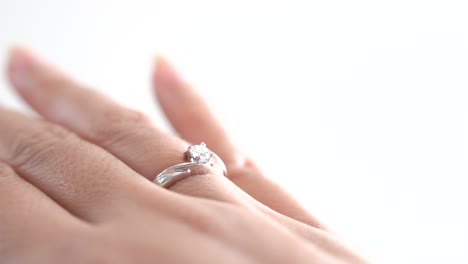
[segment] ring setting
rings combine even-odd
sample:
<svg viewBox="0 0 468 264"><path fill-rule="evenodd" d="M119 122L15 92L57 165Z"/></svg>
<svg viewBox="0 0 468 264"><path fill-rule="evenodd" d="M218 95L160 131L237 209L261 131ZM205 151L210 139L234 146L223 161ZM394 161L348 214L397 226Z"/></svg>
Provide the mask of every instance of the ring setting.
<svg viewBox="0 0 468 264"><path fill-rule="evenodd" d="M207 148L205 143L203 142L199 145L193 145L189 146L186 152L186 156L187 158L190 162L194 162L198 164L208 164L212 166L213 166L214 162L213 156L215 152L213 152Z"/></svg>
<svg viewBox="0 0 468 264"><path fill-rule="evenodd" d="M207 148L206 144L202 142L200 145L190 145L185 153L186 162L177 164L169 167L164 170L155 177L154 182L158 185L167 188L174 184L176 182L189 176L209 173L208 172L213 169L220 172L225 176L227 176L226 168L222 160L213 152Z"/></svg>

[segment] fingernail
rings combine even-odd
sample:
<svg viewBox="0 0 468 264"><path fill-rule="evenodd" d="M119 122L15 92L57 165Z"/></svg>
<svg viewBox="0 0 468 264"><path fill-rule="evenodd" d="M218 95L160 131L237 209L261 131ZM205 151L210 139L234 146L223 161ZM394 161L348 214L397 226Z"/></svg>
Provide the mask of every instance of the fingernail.
<svg viewBox="0 0 468 264"><path fill-rule="evenodd" d="M19 48L14 48L11 53L10 66L11 79L13 83L17 88L22 89L32 89L35 85L34 79L33 72L36 67L42 63L33 55L27 51Z"/></svg>

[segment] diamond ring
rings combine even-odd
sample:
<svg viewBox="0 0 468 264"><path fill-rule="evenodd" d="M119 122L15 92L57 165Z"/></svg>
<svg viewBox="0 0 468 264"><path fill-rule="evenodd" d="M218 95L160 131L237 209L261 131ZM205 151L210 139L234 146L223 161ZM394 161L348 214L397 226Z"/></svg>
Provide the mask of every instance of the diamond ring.
<svg viewBox="0 0 468 264"><path fill-rule="evenodd" d="M212 169L218 170L223 173L224 176L227 176L226 168L222 160L213 152L207 148L205 143L202 142L200 145L190 145L185 153L185 156L188 162L181 163L171 166L167 168L155 177L154 182L160 186L168 188L169 187L176 182L189 176L195 175L206 174Z"/></svg>

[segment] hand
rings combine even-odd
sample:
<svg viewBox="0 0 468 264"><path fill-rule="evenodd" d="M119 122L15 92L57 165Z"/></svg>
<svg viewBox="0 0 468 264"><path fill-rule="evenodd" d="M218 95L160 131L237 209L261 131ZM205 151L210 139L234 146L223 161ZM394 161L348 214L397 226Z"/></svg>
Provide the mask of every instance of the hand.
<svg viewBox="0 0 468 264"><path fill-rule="evenodd" d="M365 263L362 259L345 247L342 243L283 190L268 179L237 149L200 96L180 79L168 63L160 59L154 76L155 92L165 114L182 138L162 132L144 114L121 106L102 95L81 86L25 50L16 49L12 52L8 76L21 97L44 119L35 118L0 108L0 263ZM198 143L203 141L223 159L229 172L227 178L214 171L186 178L165 189L152 182L155 176L169 166L185 161L183 154L191 142Z"/></svg>

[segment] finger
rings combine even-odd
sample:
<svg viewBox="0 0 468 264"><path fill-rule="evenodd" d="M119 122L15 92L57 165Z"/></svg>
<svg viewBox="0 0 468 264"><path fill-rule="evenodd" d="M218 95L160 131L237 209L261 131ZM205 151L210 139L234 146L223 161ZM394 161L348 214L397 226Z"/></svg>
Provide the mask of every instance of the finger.
<svg viewBox="0 0 468 264"><path fill-rule="evenodd" d="M206 142L223 160L228 167L236 166L245 164L245 158L238 150L232 142L224 128L200 95L187 84L183 82L173 68L163 58L158 58L156 64L156 70L154 76L155 93L157 97L162 109L174 128L182 138L190 142Z"/></svg>
<svg viewBox="0 0 468 264"><path fill-rule="evenodd" d="M254 166L252 162L246 159L240 154L219 122L215 117L208 105L201 96L178 76L174 70L165 60L159 59L157 63L154 81L157 98L162 108L172 125L184 139L194 142L205 141L212 144L214 149L221 157L226 163L229 173L228 177L238 186L258 201L280 213L316 227L324 228L321 223L307 212L289 193L266 177Z"/></svg>
<svg viewBox="0 0 468 264"><path fill-rule="evenodd" d="M82 87L52 67L42 62L25 50L17 50L12 53L9 75L14 86L21 96L39 113L47 119L65 127L91 142L102 147L140 174L151 180L162 171L168 167L186 161L184 153L188 147L188 143L157 128L141 113L124 107L103 96L96 92ZM236 194L237 187L224 177L213 173L208 173L184 179L170 187L174 191L195 196L225 201L236 201L240 198ZM15 72L26 63L28 70L28 81L17 78Z"/></svg>
<svg viewBox="0 0 468 264"><path fill-rule="evenodd" d="M18 113L0 109L0 160L11 166L24 178L72 213L89 221L97 221L120 209L115 207L119 202L123 202L131 196L130 192L135 190L142 178L110 154L96 146L86 142L61 127L47 123L43 121L30 118Z"/></svg>
<svg viewBox="0 0 468 264"><path fill-rule="evenodd" d="M14 257L30 250L35 249L46 240L51 241L58 239L57 235L62 235L67 232L66 230L72 228L83 228L84 224L61 207L39 190L16 174L12 168L5 164L0 162L0 258L2 262L12 263L16 263Z"/></svg>

